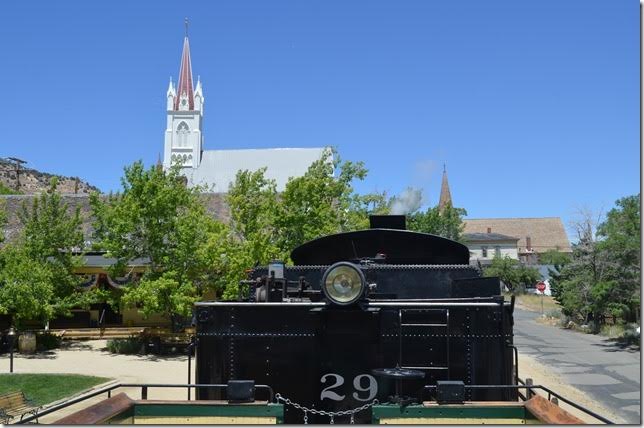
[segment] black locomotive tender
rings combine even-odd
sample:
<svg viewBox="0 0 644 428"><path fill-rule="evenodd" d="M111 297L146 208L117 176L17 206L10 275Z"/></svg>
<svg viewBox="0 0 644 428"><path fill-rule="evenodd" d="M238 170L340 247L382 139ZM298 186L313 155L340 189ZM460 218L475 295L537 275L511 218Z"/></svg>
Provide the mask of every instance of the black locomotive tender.
<svg viewBox="0 0 644 428"><path fill-rule="evenodd" d="M270 386L286 402L284 419L285 423L303 423L304 408L330 413L305 412L310 423L328 423L333 413L335 423L348 423L351 416L339 412L360 408L353 416L357 423L369 423L371 419L370 403L397 401L403 403L433 399L424 385L434 385L439 381L460 381L467 385L511 385L516 383L512 346L513 302L503 301L499 278L484 278L476 267L469 265L469 252L466 246L446 238L405 230L405 216L371 216L371 229L326 236L306 243L291 251L292 267L277 263L252 270L248 281L242 281L239 302L201 302L196 304L195 317L197 336L197 384L224 384L231 380L249 380ZM478 401L516 400L516 391L504 389L465 389L465 399ZM203 388L197 391L197 399L225 399L220 390Z"/></svg>

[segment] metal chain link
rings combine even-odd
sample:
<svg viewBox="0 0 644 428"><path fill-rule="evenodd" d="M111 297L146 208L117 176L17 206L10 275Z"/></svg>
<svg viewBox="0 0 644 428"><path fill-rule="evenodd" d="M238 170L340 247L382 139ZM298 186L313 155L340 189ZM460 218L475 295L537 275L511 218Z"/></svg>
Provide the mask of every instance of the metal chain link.
<svg viewBox="0 0 644 428"><path fill-rule="evenodd" d="M308 413L330 417L330 423L334 425L334 417L339 416L345 416L349 415L351 424L355 424L354 416L355 414L367 409L379 403L379 402L376 398L371 402L359 407L353 409L333 412L308 408L290 400L277 393L274 398L278 401L282 401L285 405L290 405L304 413L304 423L308 425Z"/></svg>

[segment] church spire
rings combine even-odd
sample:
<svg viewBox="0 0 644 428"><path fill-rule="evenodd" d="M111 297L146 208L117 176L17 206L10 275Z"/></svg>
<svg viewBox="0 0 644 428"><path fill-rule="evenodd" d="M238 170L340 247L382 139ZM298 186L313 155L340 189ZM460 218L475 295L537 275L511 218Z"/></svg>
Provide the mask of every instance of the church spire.
<svg viewBox="0 0 644 428"><path fill-rule="evenodd" d="M444 165L440 195L438 208L440 213L442 213L448 205L452 205L451 193L450 192L447 175L445 164Z"/></svg>
<svg viewBox="0 0 644 428"><path fill-rule="evenodd" d="M174 109L177 110L194 110L194 92L192 78L191 60L189 42L187 31L188 27L188 21L186 17L185 23L186 27L186 31L184 39L183 50L180 69L178 85L177 86L177 94L175 98Z"/></svg>

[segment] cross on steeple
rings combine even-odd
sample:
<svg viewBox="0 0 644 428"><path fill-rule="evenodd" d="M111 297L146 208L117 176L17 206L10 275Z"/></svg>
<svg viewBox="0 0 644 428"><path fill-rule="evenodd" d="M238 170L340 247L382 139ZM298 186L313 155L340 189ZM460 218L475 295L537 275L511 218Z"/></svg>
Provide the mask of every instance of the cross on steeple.
<svg viewBox="0 0 644 428"><path fill-rule="evenodd" d="M187 17L184 19L185 27L185 37L188 37L188 29L189 21Z"/></svg>

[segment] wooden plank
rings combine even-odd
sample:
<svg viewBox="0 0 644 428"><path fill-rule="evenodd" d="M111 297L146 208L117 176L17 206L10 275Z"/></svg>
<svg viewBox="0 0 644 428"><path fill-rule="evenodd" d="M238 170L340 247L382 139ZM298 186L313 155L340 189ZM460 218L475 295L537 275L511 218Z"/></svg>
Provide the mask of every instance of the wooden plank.
<svg viewBox="0 0 644 428"><path fill-rule="evenodd" d="M134 401L129 398L125 393L120 393L116 395L58 420L53 424L60 425L71 425L80 424L85 425L102 424L111 418L134 409Z"/></svg>
<svg viewBox="0 0 644 428"><path fill-rule="evenodd" d="M410 424L417 425L479 425L483 424L502 425L517 425L526 424L525 419L511 418L421 418L383 418L379 420L379 424L410 425Z"/></svg>
<svg viewBox="0 0 644 428"><path fill-rule="evenodd" d="M254 417L242 416L244 417L230 416L138 416L134 418L134 424L142 424L163 425L167 424L174 425L191 425L195 424L204 425L253 425L255 424L262 425L277 424L277 417L262 417L258 416Z"/></svg>
<svg viewBox="0 0 644 428"><path fill-rule="evenodd" d="M535 395L529 400L525 402L526 409L540 421L546 424L585 424L585 422L567 412L539 395Z"/></svg>

